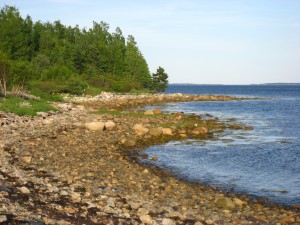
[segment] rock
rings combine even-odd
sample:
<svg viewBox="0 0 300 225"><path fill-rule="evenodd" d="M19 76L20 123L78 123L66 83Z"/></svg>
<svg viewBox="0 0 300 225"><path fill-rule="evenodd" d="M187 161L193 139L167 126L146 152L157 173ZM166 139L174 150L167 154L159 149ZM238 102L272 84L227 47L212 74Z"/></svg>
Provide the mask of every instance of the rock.
<svg viewBox="0 0 300 225"><path fill-rule="evenodd" d="M233 209L235 208L235 205L231 199L224 197L222 198L220 198L216 200L216 203L215 203L218 208Z"/></svg>
<svg viewBox="0 0 300 225"><path fill-rule="evenodd" d="M30 194L30 191L27 187L23 186L23 187L18 188L21 193L26 194Z"/></svg>
<svg viewBox="0 0 300 225"><path fill-rule="evenodd" d="M74 191L71 195L71 198L73 202L80 202L81 200L81 195L79 193L75 192Z"/></svg>
<svg viewBox="0 0 300 225"><path fill-rule="evenodd" d="M116 127L116 124L114 122L110 121L106 122L105 123L105 130L111 131L112 130Z"/></svg>
<svg viewBox="0 0 300 225"><path fill-rule="evenodd" d="M57 104L57 108L58 107L63 110L67 111L72 107L68 104L62 103L61 104Z"/></svg>
<svg viewBox="0 0 300 225"><path fill-rule="evenodd" d="M186 131L184 129L180 129L176 132L178 132L178 134L186 134Z"/></svg>
<svg viewBox="0 0 300 225"><path fill-rule="evenodd" d="M203 127L198 127L194 129L193 129L191 133L194 135L204 135L208 133L208 132L207 128Z"/></svg>
<svg viewBox="0 0 300 225"><path fill-rule="evenodd" d="M286 224L292 223L295 222L295 218L292 216L283 216L281 220L280 221L281 223Z"/></svg>
<svg viewBox="0 0 300 225"><path fill-rule="evenodd" d="M140 216L144 215L148 215L149 214L149 210L148 210L144 208L139 208L137 214Z"/></svg>
<svg viewBox="0 0 300 225"><path fill-rule="evenodd" d="M63 190L60 192L61 197L62 196L68 196L68 192L67 192Z"/></svg>
<svg viewBox="0 0 300 225"><path fill-rule="evenodd" d="M170 218L177 218L182 219L183 217L181 213L172 211L166 214L166 216Z"/></svg>
<svg viewBox="0 0 300 225"><path fill-rule="evenodd" d="M143 113L146 115L154 115L154 112L151 110L147 110Z"/></svg>
<svg viewBox="0 0 300 225"><path fill-rule="evenodd" d="M85 107L82 105L77 105L76 108L81 111L85 110Z"/></svg>
<svg viewBox="0 0 300 225"><path fill-rule="evenodd" d="M135 210L139 209L141 206L141 204L139 203L133 202L129 202L131 208Z"/></svg>
<svg viewBox="0 0 300 225"><path fill-rule="evenodd" d="M162 113L160 109L155 109L154 108L153 113L157 115L157 114L161 114Z"/></svg>
<svg viewBox="0 0 300 225"><path fill-rule="evenodd" d="M149 132L149 129L145 127L141 124L136 124L133 126L133 130L134 129L136 134L139 136L141 136Z"/></svg>
<svg viewBox="0 0 300 225"><path fill-rule="evenodd" d="M54 119L52 118L47 119L43 120L43 124L45 125L49 125L53 123L54 121Z"/></svg>
<svg viewBox="0 0 300 225"><path fill-rule="evenodd" d="M235 205L241 208L242 207L244 207L242 206L247 204L247 203L237 198L234 198L233 200Z"/></svg>
<svg viewBox="0 0 300 225"><path fill-rule="evenodd" d="M10 188L7 187L7 186L0 182L0 192L5 192L10 193L11 192Z"/></svg>
<svg viewBox="0 0 300 225"><path fill-rule="evenodd" d="M85 123L85 127L89 130L94 131L100 130L100 131L104 130L105 124L102 122L88 122L90 123Z"/></svg>
<svg viewBox="0 0 300 225"><path fill-rule="evenodd" d="M174 221L172 219L164 218L163 219L161 224L164 225L174 225Z"/></svg>
<svg viewBox="0 0 300 225"><path fill-rule="evenodd" d="M136 145L136 141L132 139L128 140L125 140L124 145L128 147L134 147Z"/></svg>
<svg viewBox="0 0 300 225"><path fill-rule="evenodd" d="M148 215L142 215L141 217L140 215L140 220L147 225L152 225L153 223L153 222L152 218Z"/></svg>
<svg viewBox="0 0 300 225"><path fill-rule="evenodd" d="M158 159L158 158L154 156L154 157L151 158L152 161L157 161Z"/></svg>
<svg viewBox="0 0 300 225"><path fill-rule="evenodd" d="M0 215L0 223L2 223L6 221L7 221L7 219L6 215Z"/></svg>
<svg viewBox="0 0 300 225"><path fill-rule="evenodd" d="M37 116L39 116L45 118L46 118L48 114L45 112L36 112Z"/></svg>
<svg viewBox="0 0 300 225"><path fill-rule="evenodd" d="M193 225L203 225L203 223L202 223L198 221L199 222L197 222Z"/></svg>
<svg viewBox="0 0 300 225"><path fill-rule="evenodd" d="M30 156L23 156L22 158L21 156L21 161L25 163L29 163L27 164L31 163L32 157Z"/></svg>
<svg viewBox="0 0 300 225"><path fill-rule="evenodd" d="M163 133L163 129L161 128L152 128L149 130L149 134L156 137L161 136Z"/></svg>
<svg viewBox="0 0 300 225"><path fill-rule="evenodd" d="M163 128L162 131L163 135L173 135L172 130L171 128Z"/></svg>

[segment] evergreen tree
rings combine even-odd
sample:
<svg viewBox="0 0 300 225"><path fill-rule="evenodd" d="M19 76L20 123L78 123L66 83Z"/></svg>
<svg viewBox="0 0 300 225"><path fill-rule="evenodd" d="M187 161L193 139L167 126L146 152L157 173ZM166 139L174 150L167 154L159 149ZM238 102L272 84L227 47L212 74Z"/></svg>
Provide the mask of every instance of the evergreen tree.
<svg viewBox="0 0 300 225"><path fill-rule="evenodd" d="M166 89L168 85L168 75L162 67L159 67L157 70L157 72L152 74L152 90L154 90L156 92L164 92Z"/></svg>
<svg viewBox="0 0 300 225"><path fill-rule="evenodd" d="M127 39L127 43L125 57L125 71L127 75L131 78L141 82L142 86L146 88L150 87L151 79L150 73L149 70L147 63L145 59L139 50L135 41L134 37L130 34Z"/></svg>

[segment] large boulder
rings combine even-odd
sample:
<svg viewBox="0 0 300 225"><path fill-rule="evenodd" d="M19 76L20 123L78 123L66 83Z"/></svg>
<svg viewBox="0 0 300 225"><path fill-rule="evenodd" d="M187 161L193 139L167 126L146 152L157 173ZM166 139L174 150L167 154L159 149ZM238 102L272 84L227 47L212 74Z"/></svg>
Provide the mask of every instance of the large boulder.
<svg viewBox="0 0 300 225"><path fill-rule="evenodd" d="M90 123L85 123L85 127L89 130L93 131L97 131L98 130L103 131L105 126L105 123L101 122L88 122Z"/></svg>
<svg viewBox="0 0 300 225"><path fill-rule="evenodd" d="M141 136L149 132L149 129L145 127L141 124L136 124L133 126L133 130L134 129L136 134L139 136Z"/></svg>

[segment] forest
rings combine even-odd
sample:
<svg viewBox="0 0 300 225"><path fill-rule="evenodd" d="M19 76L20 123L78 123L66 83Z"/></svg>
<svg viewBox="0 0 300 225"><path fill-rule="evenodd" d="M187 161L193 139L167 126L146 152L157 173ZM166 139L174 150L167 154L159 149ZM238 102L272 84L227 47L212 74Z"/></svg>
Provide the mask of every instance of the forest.
<svg viewBox="0 0 300 225"><path fill-rule="evenodd" d="M168 82L168 75L162 67L159 67L155 73L151 74L149 70L148 65L135 40L134 36L130 35L126 38L124 37L121 29L117 27L114 32L110 32L109 24L104 22L93 22L93 26L90 29L63 25L59 20L52 23L50 22L33 21L29 15L22 19L19 10L15 7L6 5L1 8L0 15L0 93L5 96L8 91L12 91L25 90L34 93L46 92L47 93L62 93L95 95L102 91L125 92L161 92L166 89Z"/></svg>

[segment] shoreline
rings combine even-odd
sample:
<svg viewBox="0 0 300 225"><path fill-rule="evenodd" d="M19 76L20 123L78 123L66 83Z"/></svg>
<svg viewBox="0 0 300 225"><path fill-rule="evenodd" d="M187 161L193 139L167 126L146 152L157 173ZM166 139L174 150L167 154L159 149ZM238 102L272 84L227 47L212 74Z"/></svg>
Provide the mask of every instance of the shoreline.
<svg viewBox="0 0 300 225"><path fill-rule="evenodd" d="M247 99L224 96L205 96L176 94L140 95L117 95L106 93L93 99L81 97L73 99L66 98L70 103L59 103L55 105L61 109L59 113L47 113L32 119L0 112L0 120L5 118L13 122L0 128L5 135L1 136L0 155L0 198L3 202L0 209L0 220L5 224L20 224L19 221L42 221L42 224L142 224L208 224L300 224L299 207L287 207L280 205L265 205L258 201L252 201L247 196L224 192L202 184L196 184L176 179L173 175L162 169L153 168L138 162L136 156L127 153L134 153L140 157L147 157L140 152L144 147L183 138L208 138L217 129L234 129L219 121L204 122L197 117L179 113L171 115L161 113L147 114L138 110L133 112L124 111L125 108L135 108L139 106L156 104L162 102L191 101L216 101L247 100ZM96 122L111 123L106 125L106 130L101 129L92 131L88 124ZM208 131L191 126L195 122ZM162 121L166 127L160 128ZM134 129L135 124L143 124ZM102 112L95 113L100 107Z"/></svg>

